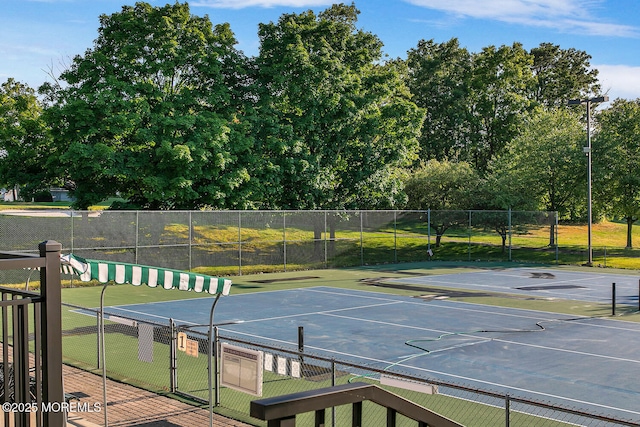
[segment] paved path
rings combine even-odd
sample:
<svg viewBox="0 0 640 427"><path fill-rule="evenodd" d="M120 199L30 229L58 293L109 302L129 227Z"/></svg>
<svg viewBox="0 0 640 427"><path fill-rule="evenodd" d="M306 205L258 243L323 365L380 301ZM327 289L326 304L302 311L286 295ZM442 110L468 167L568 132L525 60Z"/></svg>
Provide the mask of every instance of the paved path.
<svg viewBox="0 0 640 427"><path fill-rule="evenodd" d="M109 380L107 384L108 418L108 425L114 427L131 426L148 427L207 426L209 422L209 412L205 409L197 407L135 387ZM103 397L102 386L102 377L94 374L71 367L65 365L63 372L65 393L80 394L80 403L90 406L96 403L102 406ZM104 412L81 412L69 414L68 426L87 427L104 426ZM250 427L250 425L214 414L214 427Z"/></svg>

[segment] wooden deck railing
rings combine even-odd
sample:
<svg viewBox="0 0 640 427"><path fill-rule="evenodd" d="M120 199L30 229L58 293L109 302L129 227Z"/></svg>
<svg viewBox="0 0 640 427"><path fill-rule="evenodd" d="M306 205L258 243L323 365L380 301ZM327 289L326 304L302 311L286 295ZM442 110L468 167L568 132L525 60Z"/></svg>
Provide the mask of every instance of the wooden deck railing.
<svg viewBox="0 0 640 427"><path fill-rule="evenodd" d="M461 425L428 409L416 404L377 386L364 383L354 383L252 401L250 405L250 416L267 421L268 427L295 427L296 415L309 412L315 412L315 427L323 427L325 423L325 409L350 404L352 405L352 427L362 427L362 405L364 401L370 401L387 408L386 427L395 427L397 414L403 415L417 422L418 427L460 427ZM383 425L381 419L379 425Z"/></svg>

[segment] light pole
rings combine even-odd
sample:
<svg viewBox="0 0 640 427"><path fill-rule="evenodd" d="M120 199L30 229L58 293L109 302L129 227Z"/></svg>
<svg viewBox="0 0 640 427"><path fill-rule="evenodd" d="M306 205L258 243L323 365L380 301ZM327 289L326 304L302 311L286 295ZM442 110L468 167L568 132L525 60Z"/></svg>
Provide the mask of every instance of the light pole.
<svg viewBox="0 0 640 427"><path fill-rule="evenodd" d="M602 96L585 99L576 99L568 101L568 105L577 105L586 104L587 112L587 146L583 148L587 158L587 186L588 218L588 260L586 265L593 266L592 235L592 179L591 175L592 171L592 158L591 154L592 150L591 143L591 128L590 124L591 118L591 104L605 102L609 101L609 97L606 95Z"/></svg>

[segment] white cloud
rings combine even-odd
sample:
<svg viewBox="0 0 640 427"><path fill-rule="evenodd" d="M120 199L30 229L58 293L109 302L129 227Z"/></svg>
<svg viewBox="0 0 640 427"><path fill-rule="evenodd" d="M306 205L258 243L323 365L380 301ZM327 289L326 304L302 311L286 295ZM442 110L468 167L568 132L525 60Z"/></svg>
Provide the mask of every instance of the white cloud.
<svg viewBox="0 0 640 427"><path fill-rule="evenodd" d="M192 6L234 9L241 9L251 7L260 7L264 8L279 7L303 7L324 6L328 6L334 3L336 1L328 0L197 0L189 3Z"/></svg>
<svg viewBox="0 0 640 427"><path fill-rule="evenodd" d="M511 19L520 17L543 16L551 17L554 16L575 16L576 13L581 14L585 9L583 3L582 7L578 7L575 0L485 0L481 1L473 0L450 0L446 1L438 0L406 0L410 3L420 6L438 10L449 13L477 18L502 19Z"/></svg>
<svg viewBox="0 0 640 427"><path fill-rule="evenodd" d="M611 101L617 98L632 100L640 98L640 66L614 65L596 65L592 66L599 71L598 75L601 86L604 93L608 93Z"/></svg>
<svg viewBox="0 0 640 427"><path fill-rule="evenodd" d="M455 0L404 0L409 3L422 7L441 11L455 16L494 20L498 21L535 27L552 28L565 32L581 33L598 36L640 37L640 29L630 26L604 22L600 19L595 19L596 10L603 0Z"/></svg>

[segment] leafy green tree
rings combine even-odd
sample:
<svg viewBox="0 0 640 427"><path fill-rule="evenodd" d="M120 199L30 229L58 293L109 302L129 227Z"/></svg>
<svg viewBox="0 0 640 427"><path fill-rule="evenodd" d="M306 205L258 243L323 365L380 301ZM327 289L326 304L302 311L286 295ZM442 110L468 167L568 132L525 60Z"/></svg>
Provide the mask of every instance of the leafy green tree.
<svg viewBox="0 0 640 427"><path fill-rule="evenodd" d="M533 57L516 42L512 46L486 47L479 53L470 54L466 49L460 47L456 38L440 44L431 41L420 41L417 47L409 51L407 61L409 72L407 80L415 101L419 106L426 109L426 117L420 140L422 158L470 162L483 174L492 158L499 155L508 142L517 135L522 115L535 105L531 94L536 82L532 72Z"/></svg>
<svg viewBox="0 0 640 427"><path fill-rule="evenodd" d="M460 160L466 155L469 138L469 125L471 118L470 111L468 107L470 92L469 86L473 70L472 56L465 48L461 48L457 39L453 38L447 42L437 44L432 40L421 40L416 47L407 52L407 65L409 69L407 83L413 95L413 101L427 112L420 137L420 158L424 160L432 159L453 161Z"/></svg>
<svg viewBox="0 0 640 427"><path fill-rule="evenodd" d="M120 12L100 17L99 34L92 49L74 58L70 67L60 75L60 85L46 83L40 90L50 103L47 114L60 155L58 159L60 172L75 184L76 207L85 208L117 193L137 207L155 209L215 207L244 208L247 204L248 158L252 147L247 121L239 113L243 98L243 57L233 46L236 42L228 24L213 27L209 19L191 15L188 5L177 3L158 8L141 2L133 6L124 6Z"/></svg>
<svg viewBox="0 0 640 427"><path fill-rule="evenodd" d="M596 139L592 145L594 152L594 192L607 213L613 216L624 219L627 225L627 237L626 248L632 248L632 233L633 225L640 217L640 99L632 100L616 99L609 108L601 111L598 116L598 121L600 129Z"/></svg>
<svg viewBox="0 0 640 427"><path fill-rule="evenodd" d="M470 125L471 142L468 162L472 162L479 171L484 172L492 159L499 155L509 142L518 135L524 114L534 107L530 95L535 80L531 72L532 58L518 42L511 46L487 47L473 57L473 72L470 102L472 118Z"/></svg>
<svg viewBox="0 0 640 427"><path fill-rule="evenodd" d="M466 212L461 211L471 208L476 201L476 195L480 185L481 179L476 170L469 164L465 162L456 162L429 160L416 170L407 180L405 184L405 191L409 199L405 208L415 210L431 210L430 226L436 231L436 247L440 246L442 237L449 228L465 223L468 218Z"/></svg>
<svg viewBox="0 0 640 427"><path fill-rule="evenodd" d="M600 89L597 78L599 70L591 68L590 62L591 56L584 52L573 48L561 50L560 46L549 43L541 43L538 47L531 49L530 53L533 57L532 71L536 79L534 98L538 103L547 107L564 107L569 99L581 98L592 94L599 93Z"/></svg>
<svg viewBox="0 0 640 427"><path fill-rule="evenodd" d="M33 89L10 78L0 86L0 185L10 189L21 187L20 195L26 200L30 200L38 192L47 190L50 185L56 183L55 177L51 175L50 169L47 165L50 152L50 136L45 122L42 115L42 107Z"/></svg>
<svg viewBox="0 0 640 427"><path fill-rule="evenodd" d="M399 170L414 161L418 147L417 140L424 112L410 100L410 95L404 83L402 65L396 62L381 64L381 41L374 35L356 28L358 10L352 5L337 4L318 14L310 11L299 14L283 14L277 23L261 24L259 31L261 43L260 54L255 60L258 121L255 146L262 158L252 173L260 182L264 208L303 209L336 209L393 207L402 194Z"/></svg>
<svg viewBox="0 0 640 427"><path fill-rule="evenodd" d="M504 154L491 165L491 174L501 196L503 204L508 204L513 209L532 209L558 212L560 218L570 218L576 215L584 199L586 174L586 163L583 151L584 139L584 129L578 116L567 108L547 110L540 108L525 117L521 133L509 144ZM554 230L550 232L550 244L554 244Z"/></svg>

